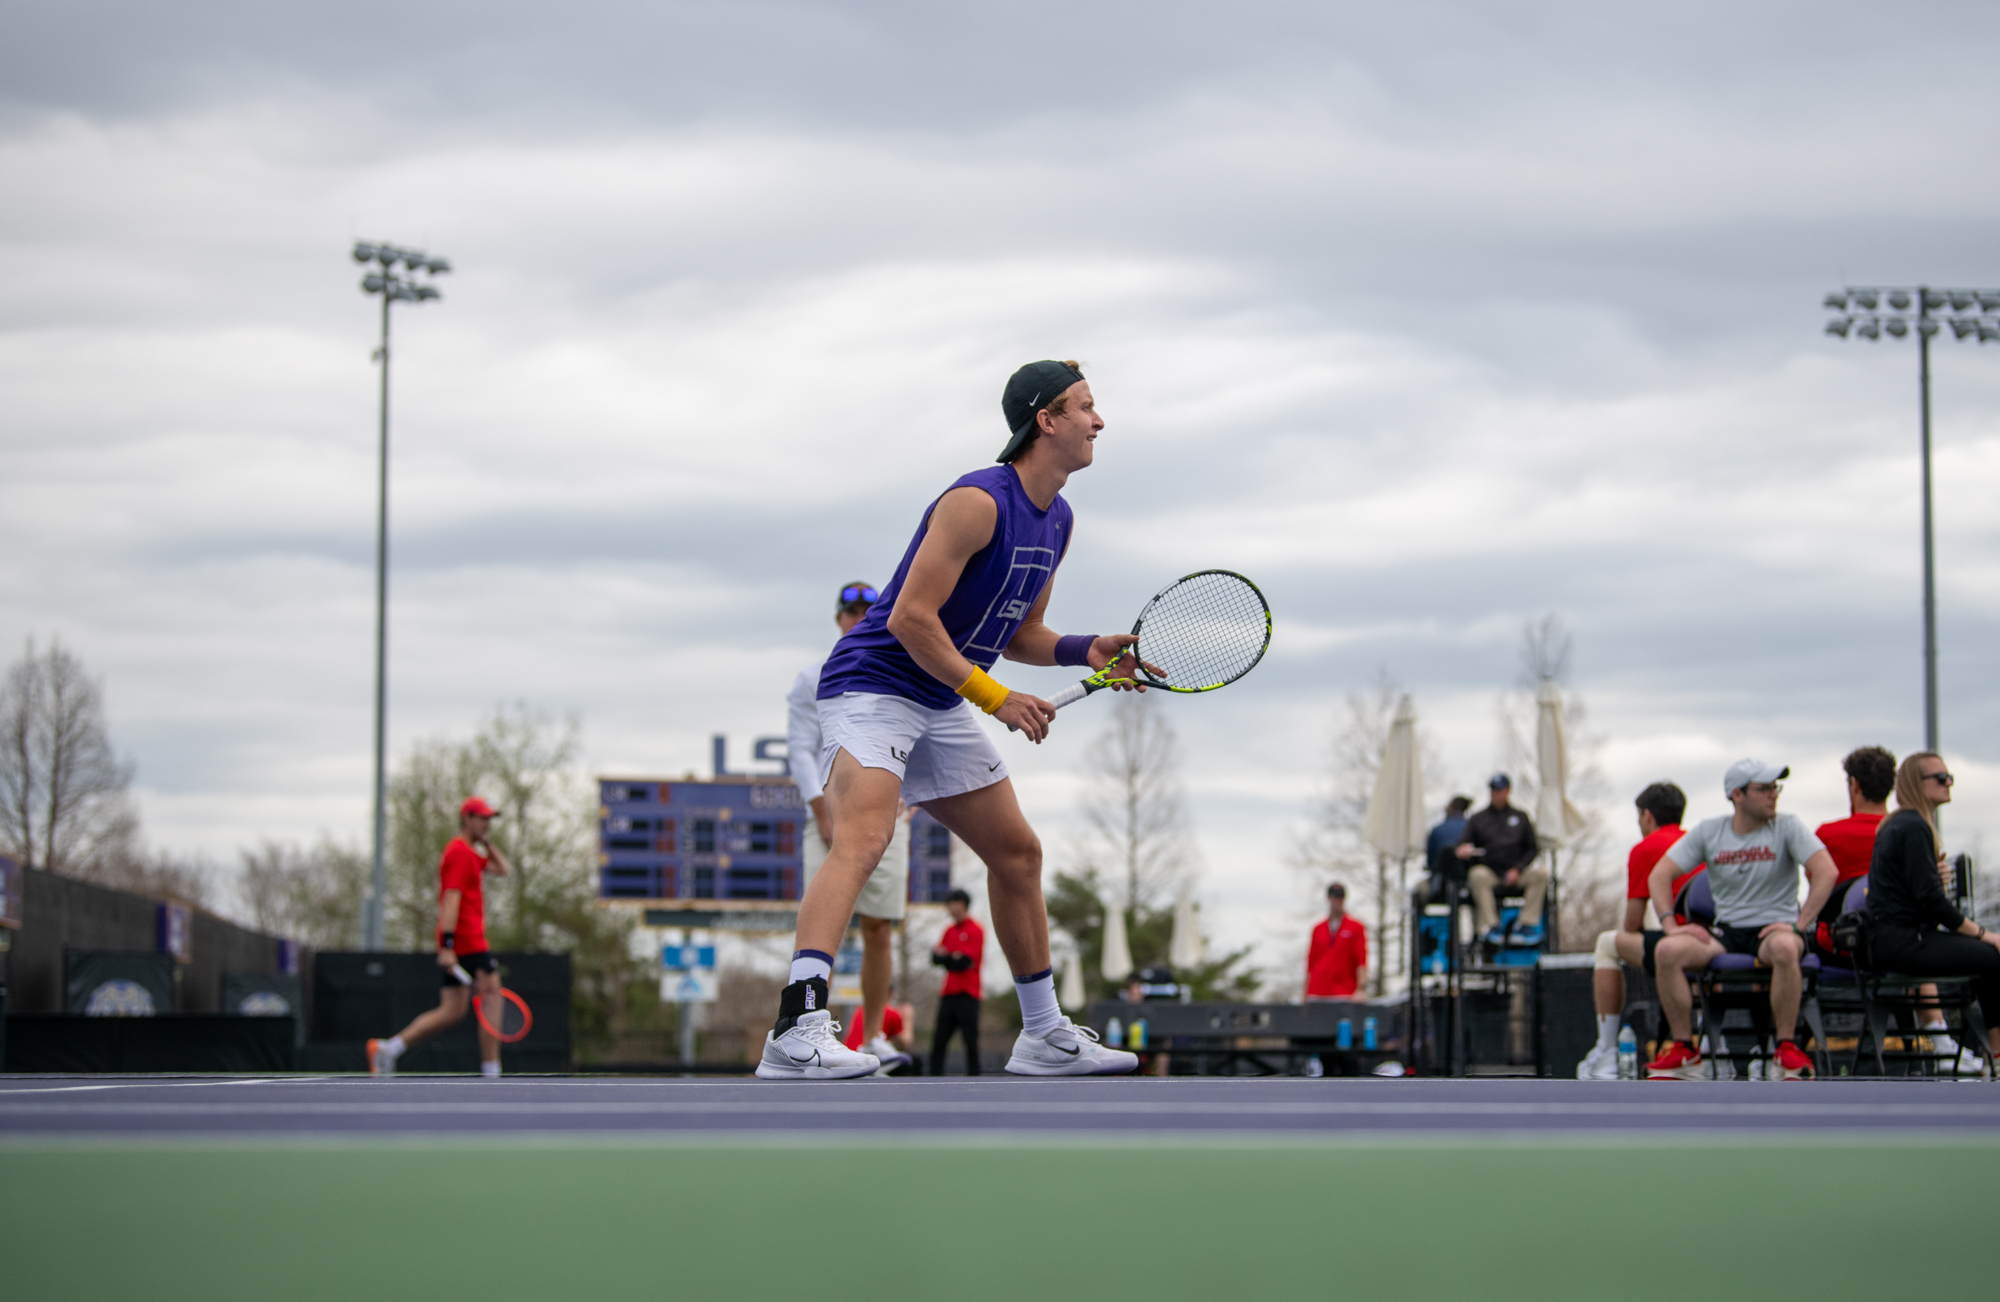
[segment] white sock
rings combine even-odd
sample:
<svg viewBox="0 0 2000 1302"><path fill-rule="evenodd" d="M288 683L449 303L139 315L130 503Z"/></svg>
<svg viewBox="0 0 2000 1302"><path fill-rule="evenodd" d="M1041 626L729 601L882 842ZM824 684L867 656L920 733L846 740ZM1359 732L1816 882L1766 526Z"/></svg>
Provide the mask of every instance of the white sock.
<svg viewBox="0 0 2000 1302"><path fill-rule="evenodd" d="M392 1056L399 1056L406 1050L407 1046L401 1036L397 1035L384 1042L381 1047Z"/></svg>
<svg viewBox="0 0 2000 1302"><path fill-rule="evenodd" d="M1598 1041L1597 1048L1602 1051L1611 1051L1615 1049L1620 1029L1621 1015L1616 1014L1598 1016Z"/></svg>
<svg viewBox="0 0 2000 1302"><path fill-rule="evenodd" d="M1022 1015L1024 1033L1037 1038L1044 1037L1060 1024L1061 1016L1051 968L1028 977L1014 979Z"/></svg>
<svg viewBox="0 0 2000 1302"><path fill-rule="evenodd" d="M481 1066L482 1075L488 1079L500 1079L500 1063L496 1061L482 1061Z"/></svg>
<svg viewBox="0 0 2000 1302"><path fill-rule="evenodd" d="M831 972L831 956L821 951L811 950L800 950L795 952L791 964L789 981L794 983L812 979L829 980Z"/></svg>

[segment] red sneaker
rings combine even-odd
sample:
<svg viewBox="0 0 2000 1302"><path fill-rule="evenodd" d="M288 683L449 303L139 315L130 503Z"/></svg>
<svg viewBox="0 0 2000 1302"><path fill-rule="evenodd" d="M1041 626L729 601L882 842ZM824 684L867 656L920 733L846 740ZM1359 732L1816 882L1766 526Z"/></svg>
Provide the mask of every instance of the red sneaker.
<svg viewBox="0 0 2000 1302"><path fill-rule="evenodd" d="M1786 1040L1778 1044L1769 1069L1776 1072L1776 1079L1783 1080L1814 1079L1815 1072L1811 1059L1801 1051L1794 1041Z"/></svg>
<svg viewBox="0 0 2000 1302"><path fill-rule="evenodd" d="M1680 1041L1672 1041L1662 1055L1647 1065L1647 1079L1660 1080L1702 1080L1707 1078L1706 1066L1700 1051Z"/></svg>

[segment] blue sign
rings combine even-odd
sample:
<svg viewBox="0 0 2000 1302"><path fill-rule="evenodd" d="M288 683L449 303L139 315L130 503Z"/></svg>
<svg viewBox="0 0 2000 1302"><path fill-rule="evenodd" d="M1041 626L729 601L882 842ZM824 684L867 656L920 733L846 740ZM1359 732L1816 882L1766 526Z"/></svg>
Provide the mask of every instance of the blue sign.
<svg viewBox="0 0 2000 1302"><path fill-rule="evenodd" d="M675 970L692 969L713 969L716 965L716 948L712 945L703 946L683 945L664 945L662 949L662 963L664 967Z"/></svg>

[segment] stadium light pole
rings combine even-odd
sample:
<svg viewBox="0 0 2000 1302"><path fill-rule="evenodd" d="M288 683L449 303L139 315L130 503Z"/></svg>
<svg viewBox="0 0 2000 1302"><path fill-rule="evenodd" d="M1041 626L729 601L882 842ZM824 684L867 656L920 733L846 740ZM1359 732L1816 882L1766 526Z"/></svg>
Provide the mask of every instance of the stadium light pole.
<svg viewBox="0 0 2000 1302"><path fill-rule="evenodd" d="M434 286L418 279L450 272L447 260L391 244L356 242L351 253L356 263L377 265L360 280L362 292L381 296L381 340L373 358L379 365L378 488L372 847L371 884L363 915L363 949L374 951L385 948L386 866L386 642L388 466L391 306L397 302L421 303L442 297Z"/></svg>
<svg viewBox="0 0 2000 1302"><path fill-rule="evenodd" d="M1826 322L1826 334L1878 342L1884 332L1897 339L1915 333L1919 355L1922 530L1925 749L1936 752L1939 743L1932 479L1931 465L1930 340L1947 323L1956 340L1976 339L1979 343L2000 342L2000 289L1943 289L1920 285L1913 287L1852 287L1827 294L1822 306L1838 314Z"/></svg>

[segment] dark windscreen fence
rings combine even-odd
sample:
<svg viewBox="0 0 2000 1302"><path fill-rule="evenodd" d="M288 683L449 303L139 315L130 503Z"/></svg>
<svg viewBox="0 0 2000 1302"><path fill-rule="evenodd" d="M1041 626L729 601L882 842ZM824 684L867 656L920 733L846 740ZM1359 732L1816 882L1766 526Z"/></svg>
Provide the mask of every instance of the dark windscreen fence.
<svg viewBox="0 0 2000 1302"><path fill-rule="evenodd" d="M312 956L312 1011L308 1041L301 1051L301 1069L321 1071L366 1071L365 1041L394 1035L419 1014L439 1006L441 983L435 954L324 952ZM497 953L504 985L529 1003L534 1021L525 1038L502 1047L502 1070L513 1072L567 1072L571 1057L570 1008L572 978L569 954ZM413 1047L398 1063L398 1073L478 1071L479 1055L476 1020L469 1010L463 1021L437 1036Z"/></svg>
<svg viewBox="0 0 2000 1302"><path fill-rule="evenodd" d="M305 1031L305 1011L301 979L295 975L283 973L242 973L224 972L220 979L219 1012L223 1015L254 1017L292 1017L299 1042L303 1042Z"/></svg>
<svg viewBox="0 0 2000 1302"><path fill-rule="evenodd" d="M94 1017L149 1017L176 1012L177 961L169 954L144 952L69 950L64 955L65 1013Z"/></svg>

